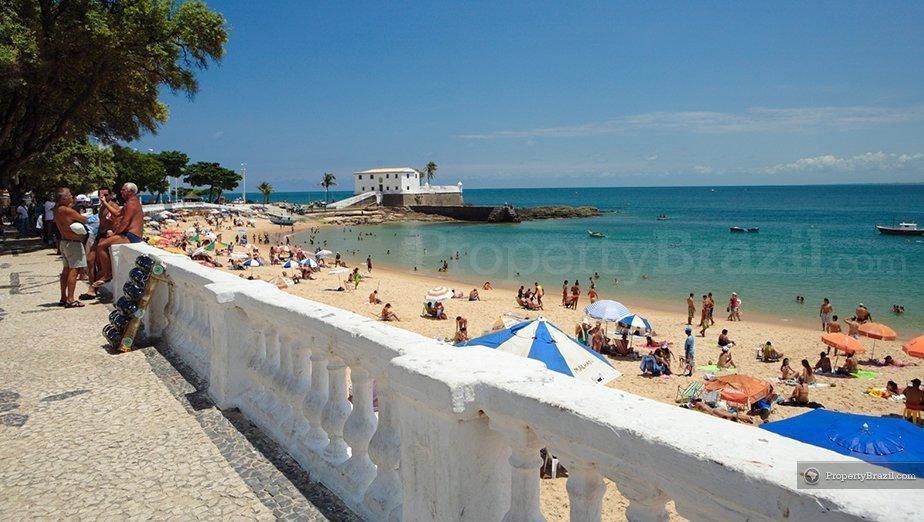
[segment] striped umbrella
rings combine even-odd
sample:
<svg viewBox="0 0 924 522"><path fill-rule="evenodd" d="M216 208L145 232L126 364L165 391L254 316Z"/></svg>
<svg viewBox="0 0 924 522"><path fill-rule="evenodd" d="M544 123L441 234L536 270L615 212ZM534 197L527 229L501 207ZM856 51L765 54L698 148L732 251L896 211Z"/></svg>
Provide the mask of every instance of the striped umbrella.
<svg viewBox="0 0 924 522"><path fill-rule="evenodd" d="M604 356L583 345L541 317L535 320L521 322L512 326L466 342L457 346L482 346L511 353L543 362L549 369L584 381L607 384L621 374L607 362Z"/></svg>
<svg viewBox="0 0 924 522"><path fill-rule="evenodd" d="M307 266L311 268L315 268L319 266L318 265L316 261L310 258L305 258L298 263L302 266Z"/></svg>
<svg viewBox="0 0 924 522"><path fill-rule="evenodd" d="M297 261L293 259L289 259L284 263L282 265L283 268L291 269L292 268L297 268L301 265Z"/></svg>
<svg viewBox="0 0 924 522"><path fill-rule="evenodd" d="M259 260L251 258L243 262L243 266L248 267L257 267L262 266L262 264Z"/></svg>
<svg viewBox="0 0 924 522"><path fill-rule="evenodd" d="M652 329L649 321L643 317L635 314L619 319L619 324L627 328L632 332L639 331L643 333L650 333Z"/></svg>
<svg viewBox="0 0 924 522"><path fill-rule="evenodd" d="M595 319L614 322L619 321L624 318L631 315L631 313L626 306L616 301L610 300L600 300L585 307L585 314Z"/></svg>
<svg viewBox="0 0 924 522"><path fill-rule="evenodd" d="M439 302L451 299L453 294L452 290L446 287L440 286L441 287L431 288L425 296L425 302Z"/></svg>

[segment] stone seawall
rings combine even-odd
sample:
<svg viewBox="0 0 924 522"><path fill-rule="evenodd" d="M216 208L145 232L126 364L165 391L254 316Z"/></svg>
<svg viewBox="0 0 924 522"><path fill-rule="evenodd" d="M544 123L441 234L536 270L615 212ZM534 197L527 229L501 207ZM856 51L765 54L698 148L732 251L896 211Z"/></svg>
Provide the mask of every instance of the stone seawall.
<svg viewBox="0 0 924 522"><path fill-rule="evenodd" d="M413 211L425 214L430 214L443 216L462 221L487 222L520 222L517 212L511 207L507 206L449 206L427 205L411 205L410 207Z"/></svg>
<svg viewBox="0 0 924 522"><path fill-rule="evenodd" d="M461 192L456 192L452 193L434 193L412 194L382 194L382 205L387 206L395 207L412 206L462 206L464 203Z"/></svg>

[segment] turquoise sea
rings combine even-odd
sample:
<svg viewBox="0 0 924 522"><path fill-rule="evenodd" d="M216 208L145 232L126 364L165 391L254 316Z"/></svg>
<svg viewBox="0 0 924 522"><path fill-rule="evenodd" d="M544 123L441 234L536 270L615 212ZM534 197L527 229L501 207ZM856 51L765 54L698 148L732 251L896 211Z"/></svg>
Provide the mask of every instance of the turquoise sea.
<svg viewBox="0 0 924 522"><path fill-rule="evenodd" d="M600 273L596 285L604 297L685 309L684 300L689 293L714 292L721 307L733 290L742 296L744 313L767 314L798 323L814 324L822 297L830 298L841 318L850 316L859 301L867 305L876 320L892 325L904 339L924 334L924 237L881 236L873 225L912 220L924 226L924 184L906 185L777 186L653 188L624 188L466 189L464 196L467 204L560 205L593 205L606 212L600 218L536 221L517 224L395 224L326 231L321 235L331 249L355 254L358 259L370 254L377 263L435 275L440 260L449 260L449 276L474 281L501 281L509 285L539 281L556 293L564 280L579 278L585 287L591 274ZM323 193L277 193L274 198L296 202L323 198ZM730 226L760 227L759 233L732 234ZM889 311L894 303L904 305L906 313L898 317ZM605 233L604 240L588 237L588 229ZM662 213L671 219L657 222L655 218ZM796 295L805 296L804 304L796 303Z"/></svg>

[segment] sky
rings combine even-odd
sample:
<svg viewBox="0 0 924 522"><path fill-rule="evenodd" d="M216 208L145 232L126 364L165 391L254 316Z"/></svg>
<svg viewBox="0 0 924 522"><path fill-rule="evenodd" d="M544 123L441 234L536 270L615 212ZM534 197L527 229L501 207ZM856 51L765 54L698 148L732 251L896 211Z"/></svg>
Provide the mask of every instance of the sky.
<svg viewBox="0 0 924 522"><path fill-rule="evenodd" d="M454 184L460 180L468 188L568 186L649 186L924 182L924 3L908 2L599 2L339 2L212 0L207 4L227 17L230 35L225 59L199 74L200 90L193 98L163 92L171 117L156 135L148 135L132 145L143 150L183 150L195 161L217 161L234 170L246 161L249 191L265 180L277 190L317 190L323 172L335 173L342 189L352 189L351 172L375 167L440 165L435 183Z"/></svg>

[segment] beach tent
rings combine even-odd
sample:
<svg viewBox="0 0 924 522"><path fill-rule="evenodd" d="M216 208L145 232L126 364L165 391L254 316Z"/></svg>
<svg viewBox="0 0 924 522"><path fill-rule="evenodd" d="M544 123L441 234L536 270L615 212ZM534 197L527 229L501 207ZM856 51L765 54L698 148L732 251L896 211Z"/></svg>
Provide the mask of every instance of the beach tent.
<svg viewBox="0 0 924 522"><path fill-rule="evenodd" d="M895 417L878 417L817 409L801 415L787 419L763 424L760 428L806 443L859 459L903 473L915 473L919 477L924 475L924 430L901 418Z"/></svg>
<svg viewBox="0 0 924 522"><path fill-rule="evenodd" d="M622 304L616 301L610 300L600 300L587 306L584 311L586 315L595 319L614 322L619 321L626 317L631 315L631 312Z"/></svg>
<svg viewBox="0 0 924 522"><path fill-rule="evenodd" d="M902 346L903 351L910 356L920 358L924 358L924 334L910 341Z"/></svg>
<svg viewBox="0 0 924 522"><path fill-rule="evenodd" d="M508 328L473 339L457 345L461 347L480 346L491 348L541 361L551 370L586 381L606 384L621 374L607 362L605 357L583 345L540 316L537 320L519 322Z"/></svg>
<svg viewBox="0 0 924 522"><path fill-rule="evenodd" d="M749 406L753 403L769 396L771 391L771 386L769 382L764 380L740 374L733 374L720 377L706 383L705 388L707 392L710 392L718 390L722 399L728 402Z"/></svg>

